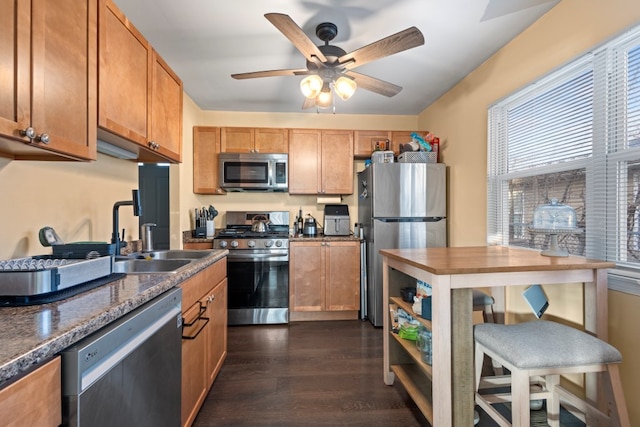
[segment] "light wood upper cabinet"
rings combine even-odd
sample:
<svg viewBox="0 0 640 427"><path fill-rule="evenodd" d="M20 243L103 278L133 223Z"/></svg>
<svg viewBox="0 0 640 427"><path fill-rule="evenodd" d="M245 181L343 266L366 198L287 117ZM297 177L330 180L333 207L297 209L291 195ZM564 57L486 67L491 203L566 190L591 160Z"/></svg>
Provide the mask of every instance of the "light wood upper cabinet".
<svg viewBox="0 0 640 427"><path fill-rule="evenodd" d="M195 126L193 129L193 192L197 194L213 194L222 195L227 193L219 186L219 175L218 156L220 152L220 128L215 127Z"/></svg>
<svg viewBox="0 0 640 427"><path fill-rule="evenodd" d="M148 135L152 148L166 158L181 162L182 146L182 122L183 88L182 82L161 57L153 49L152 54L152 73L150 93L150 113Z"/></svg>
<svg viewBox="0 0 640 427"><path fill-rule="evenodd" d="M354 133L354 157L359 158L369 158L379 142L380 143L386 143L386 141L391 141L391 131L356 130Z"/></svg>
<svg viewBox="0 0 640 427"><path fill-rule="evenodd" d="M278 128L254 128L232 127L225 127L221 129L221 148L222 152L230 152L245 153L249 152L266 153L287 153L288 149L288 129Z"/></svg>
<svg viewBox="0 0 640 427"><path fill-rule="evenodd" d="M289 133L289 194L320 194L324 195L339 194L353 194L353 131L344 130L291 129Z"/></svg>
<svg viewBox="0 0 640 427"><path fill-rule="evenodd" d="M91 160L96 159L96 92L97 6L96 1L67 0L61 2L0 0L0 63L4 72L0 81L0 153L16 159L39 160L66 160L70 159ZM32 128L34 139L20 133L28 128Z"/></svg>
<svg viewBox="0 0 640 427"><path fill-rule="evenodd" d="M111 0L99 0L99 75L98 132L99 138L138 154L137 160L145 162L167 161L181 162L182 130L182 82L155 51L148 42Z"/></svg>

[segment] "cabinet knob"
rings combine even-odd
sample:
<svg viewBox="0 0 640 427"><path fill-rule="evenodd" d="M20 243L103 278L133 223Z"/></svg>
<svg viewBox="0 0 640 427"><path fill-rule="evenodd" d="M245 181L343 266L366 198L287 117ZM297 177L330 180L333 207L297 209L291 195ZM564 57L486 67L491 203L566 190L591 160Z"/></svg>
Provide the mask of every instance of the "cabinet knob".
<svg viewBox="0 0 640 427"><path fill-rule="evenodd" d="M32 140L36 137L36 133L34 128L32 127L28 127L23 130L20 130L20 135L29 139Z"/></svg>
<svg viewBox="0 0 640 427"><path fill-rule="evenodd" d="M148 146L154 150L158 150L160 148L160 144L154 141L149 141Z"/></svg>
<svg viewBox="0 0 640 427"><path fill-rule="evenodd" d="M37 136L36 136L35 140L44 144L48 144L50 142L50 138L48 134L44 133Z"/></svg>

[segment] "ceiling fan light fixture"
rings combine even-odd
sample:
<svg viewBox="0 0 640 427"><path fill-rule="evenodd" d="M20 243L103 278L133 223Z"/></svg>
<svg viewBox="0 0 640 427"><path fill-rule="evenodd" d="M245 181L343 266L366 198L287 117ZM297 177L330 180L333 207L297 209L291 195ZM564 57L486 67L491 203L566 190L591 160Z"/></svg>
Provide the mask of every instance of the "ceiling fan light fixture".
<svg viewBox="0 0 640 427"><path fill-rule="evenodd" d="M316 98L316 106L320 108L328 108L332 106L332 94L330 90L326 91L322 90Z"/></svg>
<svg viewBox="0 0 640 427"><path fill-rule="evenodd" d="M305 97L310 99L315 98L320 94L323 87L323 81L321 77L317 75L309 75L302 80L300 84L301 91Z"/></svg>
<svg viewBox="0 0 640 427"><path fill-rule="evenodd" d="M356 84L355 80L349 78L344 76L340 76L335 82L334 85L334 89L336 93L342 100L346 100L350 99L355 92L357 88L357 84Z"/></svg>

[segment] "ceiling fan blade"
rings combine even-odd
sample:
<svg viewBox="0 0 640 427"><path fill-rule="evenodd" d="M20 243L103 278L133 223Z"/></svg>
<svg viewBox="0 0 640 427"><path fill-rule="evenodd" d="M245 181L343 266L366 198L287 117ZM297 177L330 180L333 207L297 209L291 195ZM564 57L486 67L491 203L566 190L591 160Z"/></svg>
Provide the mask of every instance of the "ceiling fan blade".
<svg viewBox="0 0 640 427"><path fill-rule="evenodd" d="M236 79L247 79L264 77L285 76L289 76L304 75L309 74L309 70L305 69L283 69L279 70L274 70L253 72L233 74L230 76Z"/></svg>
<svg viewBox="0 0 640 427"><path fill-rule="evenodd" d="M300 52L304 55L306 59L311 61L314 55L324 63L328 60L315 44L289 16L285 14L273 13L269 13L264 15L281 33L287 37Z"/></svg>
<svg viewBox="0 0 640 427"><path fill-rule="evenodd" d="M351 69L390 55L419 46L424 44L424 37L420 30L415 27L411 27L402 31L372 43L342 56L337 60L341 64L345 64L345 68Z"/></svg>
<svg viewBox="0 0 640 427"><path fill-rule="evenodd" d="M402 87L382 80L359 73L351 71L349 71L344 74L354 79L358 86L360 88L374 92L388 97L392 97L397 94L402 90Z"/></svg>
<svg viewBox="0 0 640 427"><path fill-rule="evenodd" d="M302 108L304 110L311 108L315 106L315 99L311 98L305 98Z"/></svg>

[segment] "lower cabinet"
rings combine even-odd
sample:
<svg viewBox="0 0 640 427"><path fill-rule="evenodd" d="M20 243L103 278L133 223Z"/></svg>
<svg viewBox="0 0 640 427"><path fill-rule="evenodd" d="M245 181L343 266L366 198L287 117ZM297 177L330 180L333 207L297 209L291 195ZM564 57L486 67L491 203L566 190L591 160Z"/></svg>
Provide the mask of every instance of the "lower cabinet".
<svg viewBox="0 0 640 427"><path fill-rule="evenodd" d="M294 321L309 320L332 320L357 319L360 306L360 241L318 241L296 241L290 242L290 320Z"/></svg>
<svg viewBox="0 0 640 427"><path fill-rule="evenodd" d="M61 378L61 358L58 356L19 380L0 390L0 418L5 426L58 426L62 423Z"/></svg>
<svg viewBox="0 0 640 427"><path fill-rule="evenodd" d="M190 426L193 422L223 363L227 352L227 298L226 257L186 280L180 286L183 291L183 333L182 356L182 411L181 422L182 426Z"/></svg>

